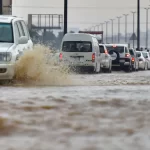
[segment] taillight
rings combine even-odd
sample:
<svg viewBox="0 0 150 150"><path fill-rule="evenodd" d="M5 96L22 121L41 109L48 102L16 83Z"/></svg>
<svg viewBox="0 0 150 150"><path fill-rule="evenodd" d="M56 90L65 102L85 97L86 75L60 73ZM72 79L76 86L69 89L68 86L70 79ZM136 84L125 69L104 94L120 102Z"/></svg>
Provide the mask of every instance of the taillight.
<svg viewBox="0 0 150 150"><path fill-rule="evenodd" d="M59 59L62 60L63 56L61 52L59 55Z"/></svg>
<svg viewBox="0 0 150 150"><path fill-rule="evenodd" d="M105 54L108 54L108 52L106 48L105 50Z"/></svg>
<svg viewBox="0 0 150 150"><path fill-rule="evenodd" d="M132 59L133 63L135 60L135 58L133 56Z"/></svg>
<svg viewBox="0 0 150 150"><path fill-rule="evenodd" d="M126 52L125 57L130 57L130 55L131 54L127 53Z"/></svg>
<svg viewBox="0 0 150 150"><path fill-rule="evenodd" d="M92 62L95 62L95 53L93 53L92 56Z"/></svg>

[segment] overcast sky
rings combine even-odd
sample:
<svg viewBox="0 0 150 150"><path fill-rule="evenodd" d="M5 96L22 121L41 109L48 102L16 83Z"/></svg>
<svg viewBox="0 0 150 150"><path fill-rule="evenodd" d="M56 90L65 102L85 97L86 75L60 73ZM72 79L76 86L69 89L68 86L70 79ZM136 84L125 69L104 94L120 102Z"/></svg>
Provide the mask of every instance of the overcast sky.
<svg viewBox="0 0 150 150"><path fill-rule="evenodd" d="M69 27L72 28L77 28L84 29L92 26L98 24L102 23L111 19L116 19L115 23L114 24L115 28L115 32L117 32L117 21L116 17L118 16L122 16L127 13L130 14L128 18L128 24L129 22L128 30L132 32L132 16L131 11L136 11L137 1L138 0L68 0L68 7L69 5L68 12L68 17ZM27 13L49 13L62 14L63 12L63 4L64 0L13 0L13 5L14 7L13 12L15 15L19 15L23 17L27 17ZM146 15L145 17L146 12L143 7L148 7L150 4L149 0L141 0L141 30L145 32L145 23ZM124 16L121 20L121 32L124 32ZM111 30L111 28L110 27L109 30L109 34ZM150 10L149 13L150 15Z"/></svg>

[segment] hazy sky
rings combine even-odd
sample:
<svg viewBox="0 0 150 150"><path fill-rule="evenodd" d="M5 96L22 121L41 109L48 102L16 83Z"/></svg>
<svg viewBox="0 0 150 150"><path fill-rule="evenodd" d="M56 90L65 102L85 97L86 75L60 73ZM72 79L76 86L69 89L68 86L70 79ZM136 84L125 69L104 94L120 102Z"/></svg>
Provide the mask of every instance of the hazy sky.
<svg viewBox="0 0 150 150"><path fill-rule="evenodd" d="M128 25L128 30L132 31L132 16L131 11L136 11L137 0L68 0L69 9L68 10L68 17L69 27L72 28L78 28L82 29L87 28L94 25L102 23L111 19L116 19L114 23L115 28L115 32L117 32L117 21L116 16L123 16L124 12L130 14L128 18L129 26ZM62 14L63 12L63 4L64 0L13 0L13 6L14 6L13 10L13 14L23 16L21 17L26 17L28 12L29 13L49 13ZM141 30L145 32L145 23L146 15L145 17L146 11L145 9L144 11L144 7L148 7L150 5L150 1L148 0L141 0ZM121 20L121 32L124 32L124 16ZM111 28L110 27L109 30L109 34L111 30ZM135 19L136 21L136 17L135 15ZM150 15L150 10L149 13Z"/></svg>

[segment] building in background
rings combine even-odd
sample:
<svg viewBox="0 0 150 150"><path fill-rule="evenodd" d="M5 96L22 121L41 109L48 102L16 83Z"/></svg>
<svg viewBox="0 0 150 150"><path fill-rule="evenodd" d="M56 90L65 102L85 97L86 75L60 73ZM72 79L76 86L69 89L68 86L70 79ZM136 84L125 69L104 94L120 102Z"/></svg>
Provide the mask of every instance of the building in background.
<svg viewBox="0 0 150 150"><path fill-rule="evenodd" d="M2 0L2 14L7 15L11 15L12 13L12 0Z"/></svg>

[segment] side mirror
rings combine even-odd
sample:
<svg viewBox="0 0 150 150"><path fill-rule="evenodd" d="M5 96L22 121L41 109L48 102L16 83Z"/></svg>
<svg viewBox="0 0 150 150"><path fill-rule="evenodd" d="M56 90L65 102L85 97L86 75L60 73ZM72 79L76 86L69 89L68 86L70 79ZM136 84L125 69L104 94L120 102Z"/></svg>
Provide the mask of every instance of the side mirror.
<svg viewBox="0 0 150 150"><path fill-rule="evenodd" d="M27 44L28 42L28 38L25 36L21 36L19 39L18 44Z"/></svg>

